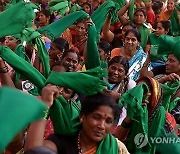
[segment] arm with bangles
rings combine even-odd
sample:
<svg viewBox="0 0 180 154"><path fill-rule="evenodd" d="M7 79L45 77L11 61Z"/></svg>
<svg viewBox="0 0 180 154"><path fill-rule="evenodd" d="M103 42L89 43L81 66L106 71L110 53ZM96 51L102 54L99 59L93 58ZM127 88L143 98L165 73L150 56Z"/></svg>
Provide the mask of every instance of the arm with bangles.
<svg viewBox="0 0 180 154"><path fill-rule="evenodd" d="M42 101L46 104L48 108L45 112L45 116L37 121L31 124L29 128L27 133L27 137L25 143L25 151L26 151L39 146L44 146L48 147L57 152L57 150L56 145L52 142L48 140L44 140L44 135L48 113L49 108L53 105L53 100L57 98L59 95L59 91L57 87L53 85L49 84L42 89L42 93L41 95Z"/></svg>

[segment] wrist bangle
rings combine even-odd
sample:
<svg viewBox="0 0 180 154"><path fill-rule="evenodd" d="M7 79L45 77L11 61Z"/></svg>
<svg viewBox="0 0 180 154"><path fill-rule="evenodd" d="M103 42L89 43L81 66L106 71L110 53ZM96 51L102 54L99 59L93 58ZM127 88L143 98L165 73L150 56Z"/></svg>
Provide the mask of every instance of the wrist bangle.
<svg viewBox="0 0 180 154"><path fill-rule="evenodd" d="M128 123L124 121L123 121L121 125L123 128L130 128L132 124L133 123Z"/></svg>
<svg viewBox="0 0 180 154"><path fill-rule="evenodd" d="M44 114L43 119L46 120L49 118L49 106L44 112L43 110Z"/></svg>

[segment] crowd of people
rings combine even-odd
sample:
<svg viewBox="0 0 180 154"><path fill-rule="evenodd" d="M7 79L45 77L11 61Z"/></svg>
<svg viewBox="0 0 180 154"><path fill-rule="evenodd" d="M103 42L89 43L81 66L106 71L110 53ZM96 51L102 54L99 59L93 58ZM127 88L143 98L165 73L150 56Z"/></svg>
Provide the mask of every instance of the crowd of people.
<svg viewBox="0 0 180 154"><path fill-rule="evenodd" d="M145 153L150 154L170 152L174 154L179 153L180 149L180 2L176 0L71 0L32 0L28 1L22 0L0 0L0 17L1 21L0 28L0 142L0 153L5 154L78 154L112 154Z"/></svg>

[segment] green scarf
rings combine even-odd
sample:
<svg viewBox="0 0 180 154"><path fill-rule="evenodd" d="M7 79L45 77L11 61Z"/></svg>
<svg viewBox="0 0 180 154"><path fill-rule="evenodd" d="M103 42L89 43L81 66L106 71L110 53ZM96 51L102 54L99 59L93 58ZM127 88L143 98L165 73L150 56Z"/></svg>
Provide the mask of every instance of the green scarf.
<svg viewBox="0 0 180 154"><path fill-rule="evenodd" d="M68 1L66 0L54 0L50 1L50 3L48 4L48 8L51 12L52 13L56 11L57 11L58 14L64 16L68 9Z"/></svg>
<svg viewBox="0 0 180 154"><path fill-rule="evenodd" d="M49 58L48 51L47 51L44 43L40 37L40 33L36 31L32 28L26 28L22 31L23 32L15 36L17 37L23 42L27 42L29 44L33 46L36 46L38 51L37 53L40 60L42 64L43 74L45 77L49 77L48 76L50 72Z"/></svg>
<svg viewBox="0 0 180 154"><path fill-rule="evenodd" d="M107 17L107 14L110 13L111 13L111 15L114 19L117 15L117 13L118 9L115 4L115 2L111 1L107 1L105 2L104 2L101 6L97 8L91 16L92 20L94 23L96 27L97 32L97 36L96 36L98 41L99 41L100 33L103 25Z"/></svg>
<svg viewBox="0 0 180 154"><path fill-rule="evenodd" d="M161 130L164 129L165 119L165 110L163 106L161 106L156 109L152 112L153 116L152 118L153 118L149 125L148 120L150 119L149 118L147 106L142 106L142 101L144 100L144 96L148 91L148 86L144 83L138 84L135 88L131 89L121 96L120 101L119 100L120 105L124 105L127 109L127 116L131 118L133 122L131 129L130 135L128 139L127 146L129 151L133 153L155 153L156 147L151 141L150 137L157 137L161 135ZM147 137L146 142L147 140L147 144L140 148L135 144L134 140L137 134L139 134L139 133L143 134ZM156 105L158 104L153 104Z"/></svg>
<svg viewBox="0 0 180 154"><path fill-rule="evenodd" d="M83 11L79 11L72 13L67 16L64 17L59 20L58 20L47 26L45 26L41 28L40 28L36 30L42 34L45 34L49 36L52 41L56 38L60 36L67 28L75 22L77 21L77 22L82 20L88 17L89 17L89 15Z"/></svg>
<svg viewBox="0 0 180 154"><path fill-rule="evenodd" d="M96 154L106 154L104 153L112 154L116 154L120 153L118 151L118 147L117 142L114 136L110 134L108 134L105 139L101 141L97 149Z"/></svg>
<svg viewBox="0 0 180 154"><path fill-rule="evenodd" d="M160 37L156 36L156 33L153 33L149 35L150 43L151 46L150 53L151 62L155 62L161 60L159 61L163 61L166 62L167 60L167 55L159 55L158 52L159 38Z"/></svg>
<svg viewBox="0 0 180 154"><path fill-rule="evenodd" d="M134 5L135 1L136 0L132 0L129 7L128 13L130 21L133 22L134 16L135 4Z"/></svg>
<svg viewBox="0 0 180 154"><path fill-rule="evenodd" d="M29 63L14 53L12 50L5 46L0 46L0 56L12 67L20 74L21 74L23 79L25 80L29 80L31 82L36 86L39 88L37 89L41 89L43 88L45 84L44 84L46 80L44 76L35 68Z"/></svg>
<svg viewBox="0 0 180 154"><path fill-rule="evenodd" d="M19 56L25 60L30 63L30 60L28 56L26 55L24 46L21 44L19 44L16 48L14 52ZM15 72L16 73L15 76L15 82L18 83L18 82L21 77L21 75L19 73Z"/></svg>
<svg viewBox="0 0 180 154"><path fill-rule="evenodd" d="M87 65L86 68L91 69L97 67L101 66L100 65L100 58L97 45L97 41L95 36L97 35L95 26L93 23L92 25L88 27L88 33L87 48L87 63L88 67Z"/></svg>
<svg viewBox="0 0 180 154"><path fill-rule="evenodd" d="M171 83L172 82L168 82L164 84L161 84L161 85L163 92L164 97L163 98L163 103L162 105L164 106L165 110L171 112L172 109L174 109L178 102L178 101L180 98L178 98L172 102L171 101L172 95L176 93L176 92L180 86L180 81L178 81Z"/></svg>
<svg viewBox="0 0 180 154"><path fill-rule="evenodd" d="M96 68L85 71L79 72L51 72L46 82L46 84L50 83L56 85L69 88L74 90L78 93L79 93L86 95L91 95L101 91L105 89L105 86L108 86L109 88L109 84L101 79L106 76L107 76L107 71L105 68L104 70L99 67L100 68Z"/></svg>
<svg viewBox="0 0 180 154"><path fill-rule="evenodd" d="M172 36L179 36L180 34L180 25L179 21L178 14L177 10L173 10L173 11L171 15L171 19L170 17L171 22L170 31ZM180 12L180 2L176 7Z"/></svg>
<svg viewBox="0 0 180 154"><path fill-rule="evenodd" d="M3 21L0 25L0 37L3 37L9 35L13 35L21 33L24 28L29 27L32 25L32 20L33 20L35 16L34 9L38 7L34 4L29 2L20 1L22 2L19 2L8 9L0 13L0 20Z"/></svg>
<svg viewBox="0 0 180 154"><path fill-rule="evenodd" d="M140 44L143 49L145 49L148 39L149 33L150 35L150 31L147 27L146 28L143 24L139 29L141 36L141 43Z"/></svg>
<svg viewBox="0 0 180 154"><path fill-rule="evenodd" d="M0 153L8 145L15 136L18 133L22 130L30 123L35 121L44 116L43 110L44 112L46 109L46 107L44 103L34 97L27 94L21 92L17 90L6 87L2 87L1 89L0 87L0 120L1 124L0 131Z"/></svg>
<svg viewBox="0 0 180 154"><path fill-rule="evenodd" d="M159 42L158 53L159 55L170 54L174 54L174 55L180 62L180 36L174 37L173 37L166 35L161 35L159 38Z"/></svg>

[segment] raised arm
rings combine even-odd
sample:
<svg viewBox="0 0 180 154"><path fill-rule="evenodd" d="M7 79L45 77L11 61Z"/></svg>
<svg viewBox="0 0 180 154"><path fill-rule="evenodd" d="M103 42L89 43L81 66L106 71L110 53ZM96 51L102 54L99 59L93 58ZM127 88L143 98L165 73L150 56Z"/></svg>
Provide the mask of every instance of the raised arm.
<svg viewBox="0 0 180 154"><path fill-rule="evenodd" d="M128 21L124 16L125 12L129 9L130 2L128 3L118 11L118 15L119 19L120 20L122 24L126 24Z"/></svg>
<svg viewBox="0 0 180 154"><path fill-rule="evenodd" d="M109 43L113 41L114 37L114 35L110 30L111 17L108 15L105 21L104 25L102 29L104 39L108 42L109 42Z"/></svg>
<svg viewBox="0 0 180 154"><path fill-rule="evenodd" d="M42 146L46 146L56 151L57 151L55 144L53 142L46 140L48 141L44 141L44 133L45 131L47 111L45 111L45 117L31 124L28 130L27 137L25 143L25 151L26 151L35 147ZM53 100L57 98L59 95L59 91L57 87L58 86L56 86L49 84L43 88L42 91L42 101L50 108L52 106L53 102Z"/></svg>

